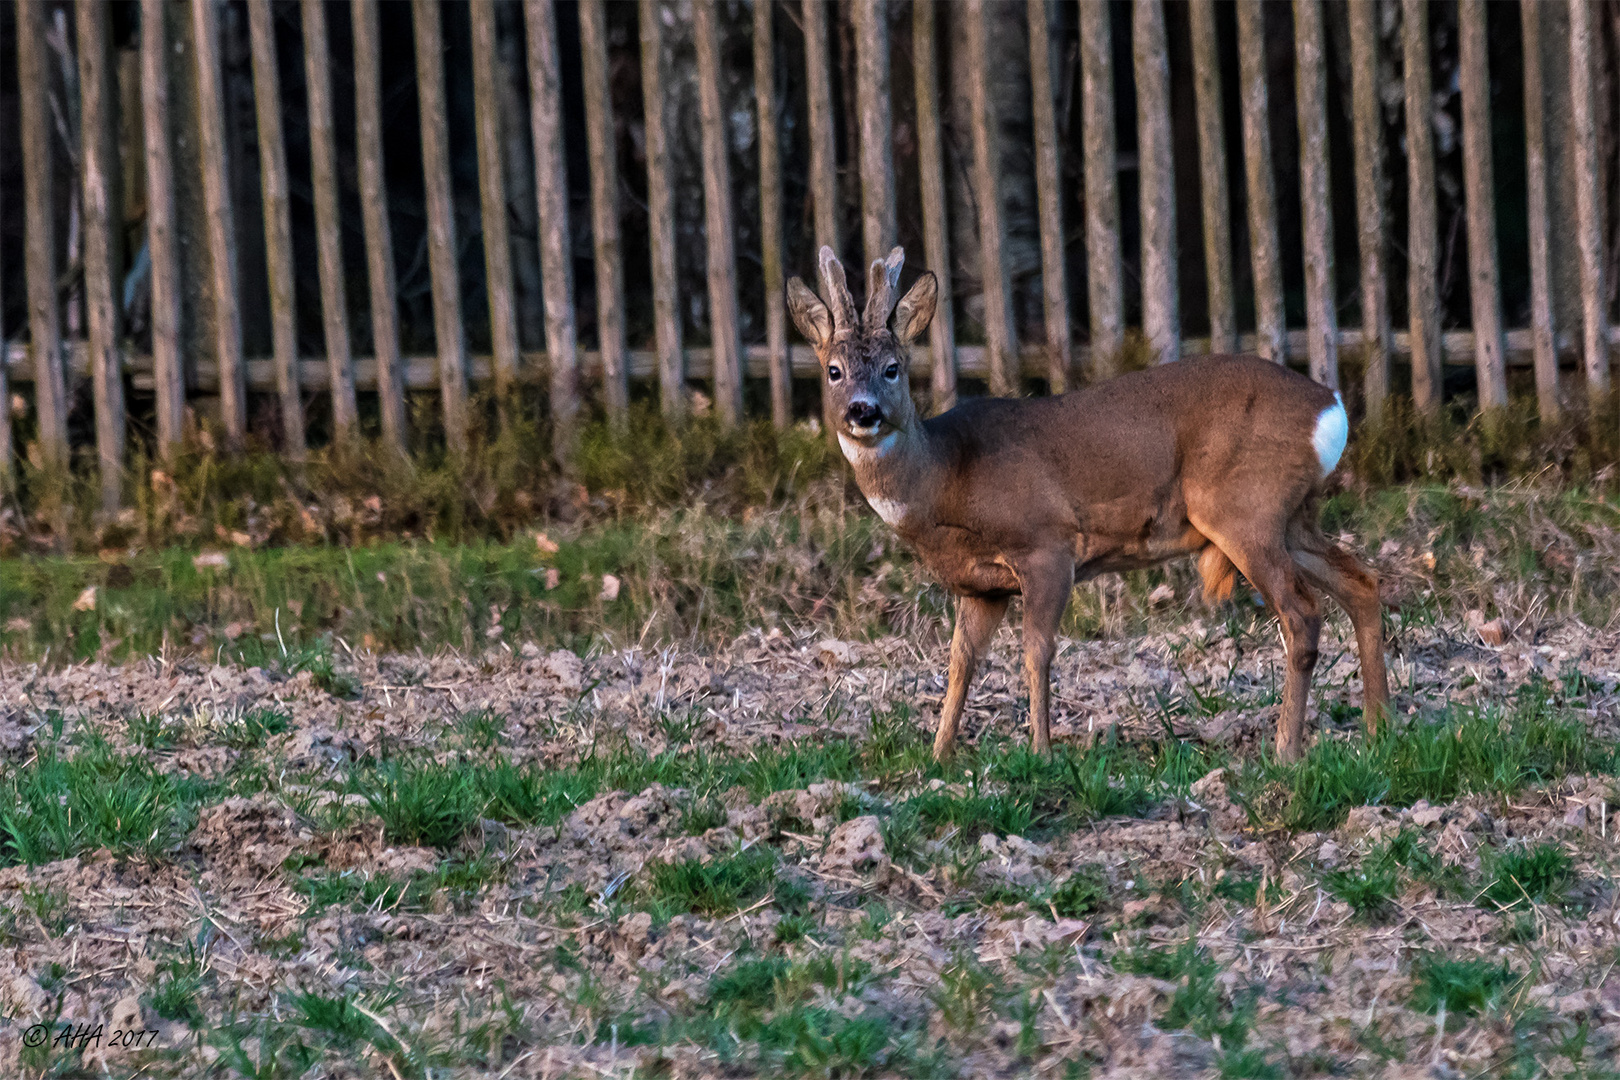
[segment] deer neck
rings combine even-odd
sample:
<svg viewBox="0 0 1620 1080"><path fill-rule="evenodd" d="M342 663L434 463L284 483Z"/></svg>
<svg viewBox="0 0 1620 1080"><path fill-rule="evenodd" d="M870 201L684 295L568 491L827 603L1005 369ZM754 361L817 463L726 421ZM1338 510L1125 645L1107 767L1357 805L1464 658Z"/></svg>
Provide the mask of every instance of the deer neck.
<svg viewBox="0 0 1620 1080"><path fill-rule="evenodd" d="M914 416L903 426L895 429L869 444L839 433L840 448L853 467L858 485L872 508L889 525L898 529L904 524L925 520L932 512L938 472L930 441L920 422Z"/></svg>

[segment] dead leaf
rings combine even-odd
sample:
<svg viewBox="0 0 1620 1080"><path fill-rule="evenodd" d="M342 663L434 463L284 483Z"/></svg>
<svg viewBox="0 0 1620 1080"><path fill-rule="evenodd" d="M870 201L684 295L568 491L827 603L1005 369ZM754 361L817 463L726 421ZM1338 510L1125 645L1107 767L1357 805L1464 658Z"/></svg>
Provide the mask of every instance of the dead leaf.
<svg viewBox="0 0 1620 1080"><path fill-rule="evenodd" d="M85 588L79 595L72 606L75 611L87 612L95 610L97 604L98 586L91 585Z"/></svg>
<svg viewBox="0 0 1620 1080"><path fill-rule="evenodd" d="M848 643L834 639L827 639L818 643L817 648L818 657L823 667L831 668L850 665L855 659L855 649Z"/></svg>
<svg viewBox="0 0 1620 1080"><path fill-rule="evenodd" d="M541 553L548 554L556 554L559 550L559 546L555 541L551 540L545 532L535 533L535 543L537 548Z"/></svg>
<svg viewBox="0 0 1620 1080"><path fill-rule="evenodd" d="M229 567L229 560L225 553L218 551L205 551L193 557L193 567L199 571L207 569L225 569Z"/></svg>
<svg viewBox="0 0 1620 1080"><path fill-rule="evenodd" d="M617 576L610 574L604 574L602 578L602 585L599 598L602 602L612 602L618 598L621 586L621 581Z"/></svg>

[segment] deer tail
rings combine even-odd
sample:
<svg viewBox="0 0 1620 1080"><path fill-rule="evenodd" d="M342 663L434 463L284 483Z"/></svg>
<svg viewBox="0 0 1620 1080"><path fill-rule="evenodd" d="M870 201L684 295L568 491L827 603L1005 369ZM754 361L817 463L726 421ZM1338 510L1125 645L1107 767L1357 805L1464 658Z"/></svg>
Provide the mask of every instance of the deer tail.
<svg viewBox="0 0 1620 1080"><path fill-rule="evenodd" d="M1198 569L1203 582L1203 595L1206 603L1212 605L1221 603L1230 598L1235 587L1236 568L1232 561L1212 542L1201 551L1198 561Z"/></svg>

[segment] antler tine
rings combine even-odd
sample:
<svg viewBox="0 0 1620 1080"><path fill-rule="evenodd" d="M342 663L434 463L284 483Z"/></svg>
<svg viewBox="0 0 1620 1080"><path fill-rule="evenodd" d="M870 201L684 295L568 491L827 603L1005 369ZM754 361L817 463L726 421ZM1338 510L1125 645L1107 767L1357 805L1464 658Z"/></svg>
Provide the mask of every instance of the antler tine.
<svg viewBox="0 0 1620 1080"><path fill-rule="evenodd" d="M822 246L819 256L819 267L827 302L833 316L834 332L857 329L857 322L855 304L848 288L844 268L831 247Z"/></svg>
<svg viewBox="0 0 1620 1080"><path fill-rule="evenodd" d="M904 259L903 248L895 246L886 258L874 260L869 267L867 303L864 315L864 329L869 335L886 327L897 298L897 288Z"/></svg>

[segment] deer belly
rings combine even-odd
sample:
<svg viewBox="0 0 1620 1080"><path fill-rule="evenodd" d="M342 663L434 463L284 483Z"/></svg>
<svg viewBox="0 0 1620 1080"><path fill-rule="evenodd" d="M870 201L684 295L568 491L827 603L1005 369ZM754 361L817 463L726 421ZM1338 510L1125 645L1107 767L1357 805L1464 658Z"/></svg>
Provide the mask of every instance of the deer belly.
<svg viewBox="0 0 1620 1080"><path fill-rule="evenodd" d="M1207 538L1183 521L1173 528L1149 528L1129 537L1113 537L1084 534L1077 538L1075 548L1078 577L1087 578L1103 572L1119 572L1150 567L1200 551L1208 542Z"/></svg>

